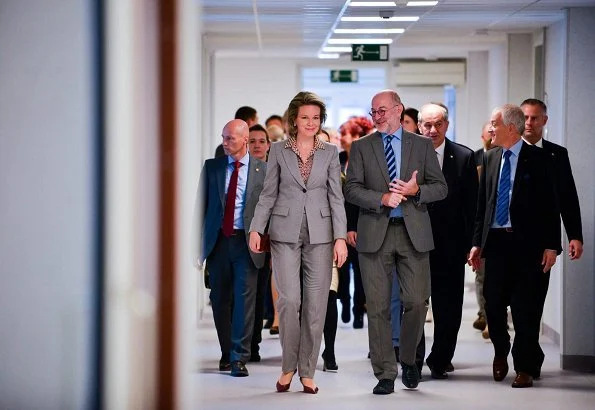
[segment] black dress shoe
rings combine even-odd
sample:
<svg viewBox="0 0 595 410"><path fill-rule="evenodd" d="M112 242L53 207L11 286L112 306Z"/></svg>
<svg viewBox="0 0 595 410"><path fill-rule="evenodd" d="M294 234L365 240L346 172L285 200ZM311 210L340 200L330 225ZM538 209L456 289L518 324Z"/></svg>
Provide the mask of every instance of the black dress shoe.
<svg viewBox="0 0 595 410"><path fill-rule="evenodd" d="M252 353L249 359L249 362L260 362L261 360L261 356L257 353Z"/></svg>
<svg viewBox="0 0 595 410"><path fill-rule="evenodd" d="M454 367L452 363L450 363L446 366L445 371L448 373L454 372Z"/></svg>
<svg viewBox="0 0 595 410"><path fill-rule="evenodd" d="M381 379L374 388L373 390L373 394L380 395L385 395L390 394L394 392L394 381L389 379Z"/></svg>
<svg viewBox="0 0 595 410"><path fill-rule="evenodd" d="M431 378L440 380L447 379L448 377L446 370L446 369L439 368L434 365L434 363L430 362L428 361L430 360L426 360L426 363L431 372Z"/></svg>
<svg viewBox="0 0 595 410"><path fill-rule="evenodd" d="M402 371L402 381L405 386L409 388L415 388L418 386L420 377L419 376L419 368L415 365L408 365L402 362L401 361Z"/></svg>
<svg viewBox="0 0 595 410"><path fill-rule="evenodd" d="M503 356L495 356L493 362L493 377L495 381L502 381L506 376L508 372L509 368L507 361L507 357Z"/></svg>
<svg viewBox="0 0 595 410"><path fill-rule="evenodd" d="M270 329L273 323L273 320L271 319L267 319L263 326L263 329Z"/></svg>
<svg viewBox="0 0 595 410"><path fill-rule="evenodd" d="M323 358L323 371L331 371L335 372L338 371L338 366L335 360L336 359L328 360Z"/></svg>
<svg viewBox="0 0 595 410"><path fill-rule="evenodd" d="M525 388L532 387L533 385L533 377L530 375L526 373L522 372L518 372L516 377L512 384L513 389L514 388Z"/></svg>
<svg viewBox="0 0 595 410"><path fill-rule="evenodd" d="M343 303L342 302L342 306L341 319L343 323L349 323L351 319L350 304L347 302Z"/></svg>
<svg viewBox="0 0 595 410"><path fill-rule="evenodd" d="M231 366L230 359L228 354L223 354L219 362L219 371L229 371L231 370Z"/></svg>
<svg viewBox="0 0 595 410"><path fill-rule="evenodd" d="M448 379L448 375L446 371L442 370L438 370L434 368L432 368L431 371L431 378L439 380Z"/></svg>
<svg viewBox="0 0 595 410"><path fill-rule="evenodd" d="M400 350L399 346L394 346L394 350L397 364L398 363L400 363Z"/></svg>
<svg viewBox="0 0 595 410"><path fill-rule="evenodd" d="M240 361L235 361L231 363L231 376L236 377L244 377L249 376L249 374L244 362Z"/></svg>
<svg viewBox="0 0 595 410"><path fill-rule="evenodd" d="M363 313L359 314L354 314L353 324L353 328L356 329L362 329L364 324L364 322Z"/></svg>
<svg viewBox="0 0 595 410"><path fill-rule="evenodd" d="M279 327L277 326L271 326L269 330L269 332L271 335L275 335L279 334Z"/></svg>

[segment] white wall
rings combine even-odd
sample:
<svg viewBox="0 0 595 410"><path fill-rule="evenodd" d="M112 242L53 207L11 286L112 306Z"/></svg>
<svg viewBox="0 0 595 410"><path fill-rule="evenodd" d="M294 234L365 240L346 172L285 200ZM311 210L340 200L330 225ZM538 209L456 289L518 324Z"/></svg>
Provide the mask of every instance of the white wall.
<svg viewBox="0 0 595 410"><path fill-rule="evenodd" d="M508 44L506 43L495 45L489 49L488 74L488 92L487 97L489 113L491 113L494 108L509 102L507 92L508 88L508 50Z"/></svg>
<svg viewBox="0 0 595 410"><path fill-rule="evenodd" d="M194 205L200 170L202 165L201 150L204 141L201 137L200 125L203 123L201 95L202 90L201 73L202 61L200 27L201 11L194 0L178 0L178 65L177 104L179 108L178 115L178 130L177 171L178 178L177 193L177 253L176 257L177 269L177 305L177 329L176 348L178 353L176 360L177 375L176 408L181 409L199 408L197 398L200 394L194 382L196 337L199 311L197 307L202 307L205 301L200 279L202 274L193 267L191 246L197 243L190 238L193 232L192 221Z"/></svg>
<svg viewBox="0 0 595 410"><path fill-rule="evenodd" d="M578 262L570 262L565 258L564 284L563 343L562 349L564 366L577 367L582 366L592 372L595 370L595 278L593 274L595 265L595 191L593 187L593 176L595 172L593 157L595 150L595 140L585 124L592 116L593 96L595 92L595 42L593 42L593 28L595 24L595 8L573 8L568 10L568 21L566 35L566 53L562 56L566 63L565 77L566 105L565 141L572 163L581 206L585 249L583 257ZM548 59L556 57L549 55Z"/></svg>
<svg viewBox="0 0 595 410"><path fill-rule="evenodd" d="M467 80L466 84L467 104L467 121L463 124L468 138L466 146L474 150L482 148L481 134L484 123L490 119L491 108L488 104L488 89L489 85L488 76L489 51L476 51L474 52L469 52L467 59Z"/></svg>
<svg viewBox="0 0 595 410"><path fill-rule="evenodd" d="M546 28L544 45L545 55L545 94L544 101L548 107L548 113L549 119L546 130L546 139L558 144L565 145L565 133L567 113L565 103L566 94L565 89L565 59L560 56L565 56L565 50L567 39L565 21L561 21ZM544 308L543 323L559 335L562 333L561 324L562 290L562 267L564 263L564 257L559 257L557 263L552 269L550 277L550 286Z"/></svg>
<svg viewBox="0 0 595 410"><path fill-rule="evenodd" d="M93 258L95 205L94 201L95 183L93 173L95 164L93 124L91 9L91 1L47 1L34 3L12 0L1 2L0 11L0 315L0 409L81 409L90 405L92 365L91 356L96 337L92 334L93 316Z"/></svg>
<svg viewBox="0 0 595 410"><path fill-rule="evenodd" d="M515 104L520 105L523 100L533 96L533 39L531 34L508 34L508 102Z"/></svg>
<svg viewBox="0 0 595 410"><path fill-rule="evenodd" d="M238 58L216 57L213 61L213 78L212 111L213 125L212 134L205 137L219 145L221 138L221 132L225 124L234 117L235 112L240 106L247 105L255 108L262 124L270 114L282 115L291 100L300 89L300 60L292 59L248 58Z"/></svg>

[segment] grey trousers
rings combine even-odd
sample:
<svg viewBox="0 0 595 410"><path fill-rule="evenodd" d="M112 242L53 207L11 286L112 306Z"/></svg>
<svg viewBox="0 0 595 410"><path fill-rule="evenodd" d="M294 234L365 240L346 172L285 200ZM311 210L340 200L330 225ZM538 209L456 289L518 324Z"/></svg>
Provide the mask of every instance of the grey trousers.
<svg viewBox="0 0 595 410"><path fill-rule="evenodd" d="M279 314L279 332L282 349L282 372L287 373L298 369L300 377L313 378L319 353L323 331L332 272L333 244L329 243L311 245L309 241L307 219L304 213L298 243L288 243L276 241L271 241L271 250L273 271L279 296L277 303L277 307ZM303 278L299 279L301 269ZM303 287L303 298L300 292ZM299 282L303 281L302 287Z"/></svg>
<svg viewBox="0 0 595 410"><path fill-rule="evenodd" d="M405 225L401 224L389 225L383 242L378 252L372 253L359 253L362 278L367 301L368 329L371 364L377 379L395 379L398 373L392 340L391 317L391 293L395 266L401 291L401 299L403 307L403 315L401 320L400 353L401 362L413 366L415 365L416 349L421 338L428 306L427 302L430 295L430 277L429 252L419 252L415 250L407 232Z"/></svg>

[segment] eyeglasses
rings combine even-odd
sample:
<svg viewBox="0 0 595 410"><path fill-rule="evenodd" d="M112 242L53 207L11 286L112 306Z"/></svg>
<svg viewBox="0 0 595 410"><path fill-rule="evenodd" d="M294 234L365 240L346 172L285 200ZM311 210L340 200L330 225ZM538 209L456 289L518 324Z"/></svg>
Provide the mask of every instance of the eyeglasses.
<svg viewBox="0 0 595 410"><path fill-rule="evenodd" d="M368 114L372 117L375 117L377 113L380 117L383 117L386 113L389 110L394 108L398 106L400 104L396 104L395 106L386 109L382 108L381 108L377 110L371 109Z"/></svg>

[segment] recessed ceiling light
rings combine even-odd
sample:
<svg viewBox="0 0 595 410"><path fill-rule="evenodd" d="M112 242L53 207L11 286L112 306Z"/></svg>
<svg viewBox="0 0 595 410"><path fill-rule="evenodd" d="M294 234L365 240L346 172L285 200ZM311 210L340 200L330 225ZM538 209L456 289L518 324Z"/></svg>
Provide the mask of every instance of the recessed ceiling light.
<svg viewBox="0 0 595 410"><path fill-rule="evenodd" d="M393 1L385 1L367 2L363 2L355 1L357 2L352 2L348 5L355 7L367 7L365 6L374 7L392 7L396 6L395 2Z"/></svg>
<svg viewBox="0 0 595 410"><path fill-rule="evenodd" d="M334 32L338 34L399 34L404 32L405 30L401 28L394 28L390 29L335 29Z"/></svg>
<svg viewBox="0 0 595 410"><path fill-rule="evenodd" d="M334 53L349 52L353 51L351 47L342 47L338 46L336 47L325 47L321 50L325 53Z"/></svg>
<svg viewBox="0 0 595 410"><path fill-rule="evenodd" d="M437 1L409 1L407 4L407 6L434 6L439 2Z"/></svg>
<svg viewBox="0 0 595 410"><path fill-rule="evenodd" d="M328 44L392 44L393 40L384 38L380 39L379 38L375 39L365 38L366 39L361 38L343 39L332 39L332 38L327 41Z"/></svg>
<svg viewBox="0 0 595 410"><path fill-rule="evenodd" d="M340 58L340 55L337 53L319 53L318 56L319 59L336 59Z"/></svg>
<svg viewBox="0 0 595 410"><path fill-rule="evenodd" d="M414 22L419 20L419 16L402 16L398 17L383 18L379 17L342 17L340 21L354 21L362 22L395 21L410 21Z"/></svg>

